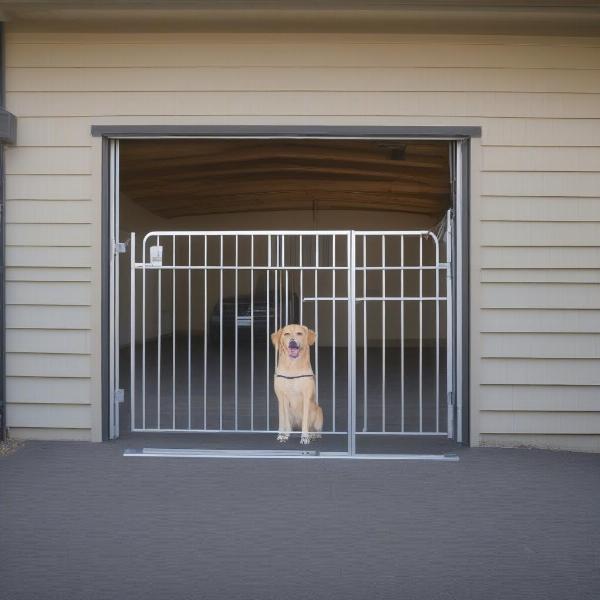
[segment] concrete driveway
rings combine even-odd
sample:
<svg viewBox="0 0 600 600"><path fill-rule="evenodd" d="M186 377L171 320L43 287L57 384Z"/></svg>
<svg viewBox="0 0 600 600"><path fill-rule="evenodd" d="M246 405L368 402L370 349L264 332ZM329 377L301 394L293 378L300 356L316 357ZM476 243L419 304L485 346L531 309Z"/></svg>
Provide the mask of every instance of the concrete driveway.
<svg viewBox="0 0 600 600"><path fill-rule="evenodd" d="M100 444L29 442L12 455L0 459L0 596L3 600L210 599L453 599L467 600L600 599L600 455L525 450L467 449L460 451L461 462L422 462L323 460L143 459L121 457L126 441Z"/></svg>

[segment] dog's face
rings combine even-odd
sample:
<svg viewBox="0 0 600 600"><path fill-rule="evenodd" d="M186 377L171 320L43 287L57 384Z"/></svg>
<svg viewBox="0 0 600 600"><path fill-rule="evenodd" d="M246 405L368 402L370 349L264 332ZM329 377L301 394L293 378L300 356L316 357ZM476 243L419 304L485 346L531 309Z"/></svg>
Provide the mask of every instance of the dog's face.
<svg viewBox="0 0 600 600"><path fill-rule="evenodd" d="M272 343L279 351L284 353L292 359L296 359L305 353L310 345L314 345L316 338L315 332L302 325L293 324L283 327L271 335Z"/></svg>

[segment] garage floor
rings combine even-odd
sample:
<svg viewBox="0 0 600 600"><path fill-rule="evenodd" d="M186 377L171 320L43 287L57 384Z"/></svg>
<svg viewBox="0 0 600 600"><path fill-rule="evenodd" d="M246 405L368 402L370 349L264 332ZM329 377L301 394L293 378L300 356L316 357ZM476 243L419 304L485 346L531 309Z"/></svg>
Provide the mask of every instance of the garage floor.
<svg viewBox="0 0 600 600"><path fill-rule="evenodd" d="M600 597L600 456L530 450L464 449L459 463L353 461L148 459L122 457L127 441L99 444L29 442L12 456L0 458L0 573L3 600L104 600L273 599L445 599L593 600Z"/></svg>

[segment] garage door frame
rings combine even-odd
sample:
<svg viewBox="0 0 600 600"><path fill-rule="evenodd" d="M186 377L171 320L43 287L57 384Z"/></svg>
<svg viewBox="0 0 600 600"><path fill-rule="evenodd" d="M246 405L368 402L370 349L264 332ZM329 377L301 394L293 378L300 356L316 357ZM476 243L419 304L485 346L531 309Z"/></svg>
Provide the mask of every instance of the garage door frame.
<svg viewBox="0 0 600 600"><path fill-rule="evenodd" d="M111 163L110 156L112 140L127 139L211 138L232 139L378 139L435 140L453 142L457 152L453 175L454 195L456 199L456 255L455 289L456 325L455 336L457 352L455 364L456 398L454 403L456 414L456 442L469 444L469 427L470 301L471 291L469 279L470 263L470 153L471 139L481 137L481 128L476 126L414 126L408 127L384 126L285 126L151 125L147 126L129 125L92 125L91 136L102 138L102 192L102 258L101 325L102 331L101 356L102 440L109 439L109 409L114 391L110 386L111 338L111 261L115 250L111 234Z"/></svg>

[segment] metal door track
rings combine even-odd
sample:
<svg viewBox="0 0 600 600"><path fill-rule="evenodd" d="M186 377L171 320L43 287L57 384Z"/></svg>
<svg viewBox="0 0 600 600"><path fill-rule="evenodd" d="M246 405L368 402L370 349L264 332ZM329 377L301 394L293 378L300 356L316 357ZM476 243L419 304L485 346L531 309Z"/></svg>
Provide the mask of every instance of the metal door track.
<svg viewBox="0 0 600 600"><path fill-rule="evenodd" d="M258 459L264 458L271 459L341 459L364 460L389 460L432 461L459 462L459 458L455 453L437 454L357 454L351 455L345 452L294 451L278 450L231 450L167 448L143 448L141 449L126 449L122 455L126 457L182 458L215 458Z"/></svg>

